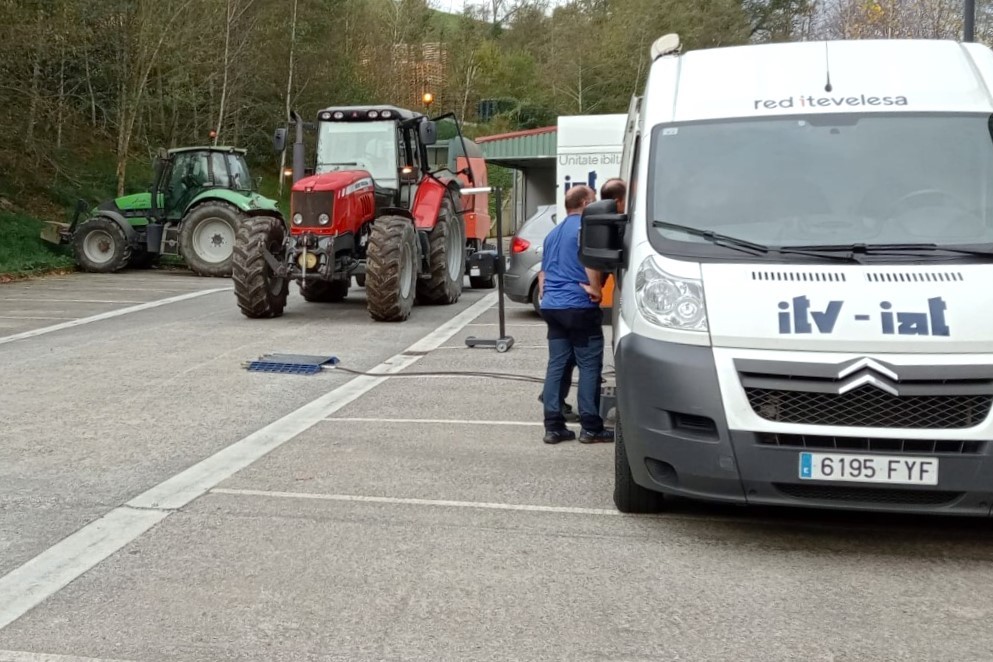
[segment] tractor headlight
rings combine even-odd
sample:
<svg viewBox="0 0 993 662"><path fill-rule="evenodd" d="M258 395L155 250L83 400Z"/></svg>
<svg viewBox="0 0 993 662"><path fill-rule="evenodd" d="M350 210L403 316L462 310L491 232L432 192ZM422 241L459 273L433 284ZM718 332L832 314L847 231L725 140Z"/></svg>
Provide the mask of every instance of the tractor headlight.
<svg viewBox="0 0 993 662"><path fill-rule="evenodd" d="M296 225L301 225L303 222L303 218L301 213L297 213L293 215L293 223Z"/></svg>
<svg viewBox="0 0 993 662"><path fill-rule="evenodd" d="M666 273L657 266L653 257L649 257L642 262L637 273L635 283L635 298L640 312L647 320L661 327L690 331L706 332L708 328L702 281L695 279L685 279Z"/></svg>
<svg viewBox="0 0 993 662"><path fill-rule="evenodd" d="M323 213L319 215L318 220L319 224L323 226L328 224L330 221L329 215L325 213Z"/></svg>
<svg viewBox="0 0 993 662"><path fill-rule="evenodd" d="M312 269L316 267L318 260L317 253L309 252L299 254L297 262L301 268Z"/></svg>

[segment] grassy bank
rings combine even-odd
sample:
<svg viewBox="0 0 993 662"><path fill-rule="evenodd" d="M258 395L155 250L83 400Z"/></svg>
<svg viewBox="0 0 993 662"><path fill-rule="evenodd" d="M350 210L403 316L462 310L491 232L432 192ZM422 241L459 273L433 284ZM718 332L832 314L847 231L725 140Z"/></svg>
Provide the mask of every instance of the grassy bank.
<svg viewBox="0 0 993 662"><path fill-rule="evenodd" d="M20 276L59 269L73 269L74 262L67 246L56 247L41 240L39 236L42 226L41 222L26 215L0 211L0 276Z"/></svg>

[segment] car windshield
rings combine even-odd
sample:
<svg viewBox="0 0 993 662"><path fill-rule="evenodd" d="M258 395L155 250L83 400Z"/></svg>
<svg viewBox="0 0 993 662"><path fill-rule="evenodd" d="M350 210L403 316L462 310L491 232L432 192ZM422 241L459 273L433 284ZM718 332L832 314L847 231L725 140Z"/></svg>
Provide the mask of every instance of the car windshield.
<svg viewBox="0 0 993 662"><path fill-rule="evenodd" d="M380 186L387 188L397 188L398 184L398 140L395 123L391 121L369 121L367 122L321 122L318 141L316 172L319 173L351 169L362 169L368 171Z"/></svg>
<svg viewBox="0 0 993 662"><path fill-rule="evenodd" d="M652 242L659 251L698 257L725 257L735 249L718 245L700 229L769 247L902 246L923 244L993 248L993 145L990 116L973 114L864 113L659 125L652 136L649 203ZM766 259L783 254L775 250L752 259Z"/></svg>

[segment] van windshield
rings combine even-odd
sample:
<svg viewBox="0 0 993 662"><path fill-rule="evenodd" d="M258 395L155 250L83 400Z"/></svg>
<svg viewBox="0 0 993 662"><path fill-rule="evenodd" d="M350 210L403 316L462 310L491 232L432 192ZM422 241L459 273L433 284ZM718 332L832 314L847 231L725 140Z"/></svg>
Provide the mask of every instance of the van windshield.
<svg viewBox="0 0 993 662"><path fill-rule="evenodd" d="M674 124L655 127L652 143L648 212L656 227L649 232L657 251L696 257L725 257L734 252L701 236L672 226L718 233L771 248L858 245L870 246L925 244L993 249L993 142L990 116L973 114L872 113L868 114L820 115ZM937 252L935 258L948 259L948 254ZM767 257L783 257L774 250Z"/></svg>

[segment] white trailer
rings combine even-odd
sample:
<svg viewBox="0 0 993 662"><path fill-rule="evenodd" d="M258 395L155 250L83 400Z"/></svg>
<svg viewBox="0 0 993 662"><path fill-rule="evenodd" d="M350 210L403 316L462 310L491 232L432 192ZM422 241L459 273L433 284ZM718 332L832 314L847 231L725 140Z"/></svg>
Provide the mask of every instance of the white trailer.
<svg viewBox="0 0 993 662"><path fill-rule="evenodd" d="M565 193L572 185L585 184L590 186L599 194L599 187L609 178L619 176L627 114L604 114L599 115L560 116L557 123L556 200L559 218L565 217L564 199Z"/></svg>

